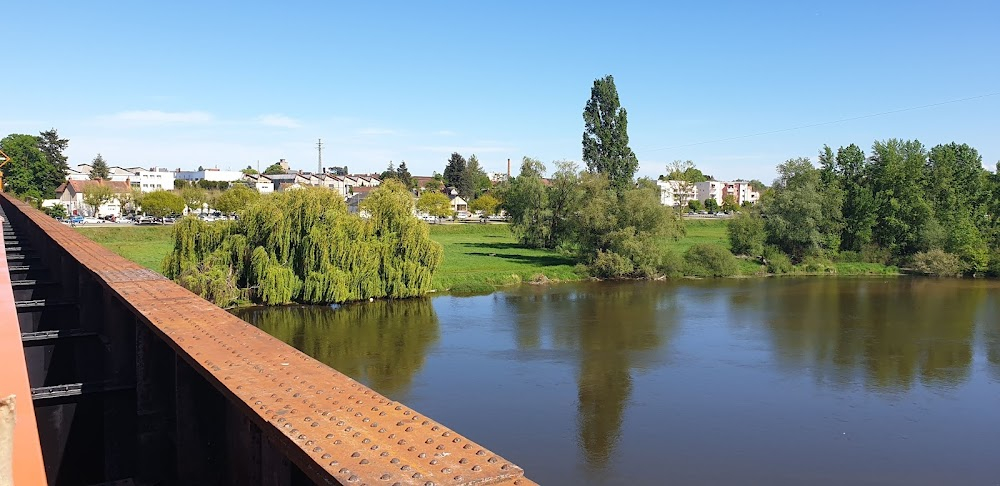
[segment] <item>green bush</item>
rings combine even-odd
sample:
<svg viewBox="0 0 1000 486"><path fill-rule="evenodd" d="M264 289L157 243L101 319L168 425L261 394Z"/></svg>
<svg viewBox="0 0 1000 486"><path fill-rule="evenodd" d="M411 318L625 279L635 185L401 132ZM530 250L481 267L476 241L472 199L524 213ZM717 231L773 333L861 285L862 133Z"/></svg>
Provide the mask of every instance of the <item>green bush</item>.
<svg viewBox="0 0 1000 486"><path fill-rule="evenodd" d="M869 263L877 263L887 265L891 258L891 254L889 250L874 244L868 244L862 247L861 254L862 262Z"/></svg>
<svg viewBox="0 0 1000 486"><path fill-rule="evenodd" d="M835 261L841 263L864 263L863 255L859 252L855 251L846 250L842 251L836 256Z"/></svg>
<svg viewBox="0 0 1000 486"><path fill-rule="evenodd" d="M1000 249L994 249L990 255L990 260L989 265L986 272L988 276L995 277L1000 277Z"/></svg>
<svg viewBox="0 0 1000 486"><path fill-rule="evenodd" d="M963 264L958 255L952 254L939 249L932 249L928 251L916 253L912 258L912 265L914 270L920 273L936 276L956 276L962 274Z"/></svg>
<svg viewBox="0 0 1000 486"><path fill-rule="evenodd" d="M796 267L801 271L807 273L837 273L836 266L831 261L818 257L807 257Z"/></svg>
<svg viewBox="0 0 1000 486"><path fill-rule="evenodd" d="M778 248L774 246L767 246L764 250L764 257L768 272L774 274L782 274L791 272L793 268L790 257L784 253Z"/></svg>
<svg viewBox="0 0 1000 486"><path fill-rule="evenodd" d="M732 253L750 256L759 256L763 254L764 244L766 238L766 234L763 220L759 215L746 212L739 214L728 222L727 227L728 236Z"/></svg>
<svg viewBox="0 0 1000 486"><path fill-rule="evenodd" d="M683 256L672 250L669 249L665 251L664 250L658 270L660 275L672 278L682 277L684 275L685 263Z"/></svg>
<svg viewBox="0 0 1000 486"><path fill-rule="evenodd" d="M685 273L692 276L713 277L724 277L739 274L739 264L737 260L729 250L720 246L711 244L695 244L684 253Z"/></svg>
<svg viewBox="0 0 1000 486"><path fill-rule="evenodd" d="M633 264L629 259L610 251L607 252L599 250L595 259L591 264L589 268L591 275L598 278L620 278L630 276L635 269Z"/></svg>

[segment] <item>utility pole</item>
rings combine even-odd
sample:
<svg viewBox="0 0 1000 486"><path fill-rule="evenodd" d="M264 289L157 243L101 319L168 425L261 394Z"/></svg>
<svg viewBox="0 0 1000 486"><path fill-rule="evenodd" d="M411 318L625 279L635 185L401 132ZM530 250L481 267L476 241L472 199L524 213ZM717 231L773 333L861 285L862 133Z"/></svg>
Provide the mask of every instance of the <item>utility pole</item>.
<svg viewBox="0 0 1000 486"><path fill-rule="evenodd" d="M321 139L318 139L317 145L318 153L318 169L317 174L322 174L323 172L322 161L322 150L323 144Z"/></svg>

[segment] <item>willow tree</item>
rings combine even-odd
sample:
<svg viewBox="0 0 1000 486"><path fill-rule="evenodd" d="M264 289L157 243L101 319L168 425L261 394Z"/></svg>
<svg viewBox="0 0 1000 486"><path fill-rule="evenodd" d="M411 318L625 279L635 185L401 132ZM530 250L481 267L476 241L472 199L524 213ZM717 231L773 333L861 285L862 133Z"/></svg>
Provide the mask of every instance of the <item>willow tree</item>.
<svg viewBox="0 0 1000 486"><path fill-rule="evenodd" d="M376 298L404 298L422 295L431 289L433 273L442 260L442 246L430 240L428 227L413 216L413 197L399 181L388 181L370 194L363 205L366 219L349 213L341 195L324 188L308 188L271 194L251 201L238 215L238 220L207 223L189 217L177 224L174 236L174 250L164 259L164 274L221 306L247 300L269 305L294 302L313 303L338 303Z"/></svg>

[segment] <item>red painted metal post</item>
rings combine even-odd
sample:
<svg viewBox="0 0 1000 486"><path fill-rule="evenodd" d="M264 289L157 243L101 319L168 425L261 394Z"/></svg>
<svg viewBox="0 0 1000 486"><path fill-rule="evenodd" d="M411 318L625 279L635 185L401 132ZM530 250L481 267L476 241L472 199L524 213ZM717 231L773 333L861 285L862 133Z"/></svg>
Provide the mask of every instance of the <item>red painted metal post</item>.
<svg viewBox="0 0 1000 486"><path fill-rule="evenodd" d="M16 405L14 418L13 437L3 437L4 433L0 430L0 441L7 441L12 447L12 484L19 486L41 486L47 484L40 446L37 425L29 386L27 368L21 341L20 331L7 261L5 248L0 244L0 400L13 395Z"/></svg>

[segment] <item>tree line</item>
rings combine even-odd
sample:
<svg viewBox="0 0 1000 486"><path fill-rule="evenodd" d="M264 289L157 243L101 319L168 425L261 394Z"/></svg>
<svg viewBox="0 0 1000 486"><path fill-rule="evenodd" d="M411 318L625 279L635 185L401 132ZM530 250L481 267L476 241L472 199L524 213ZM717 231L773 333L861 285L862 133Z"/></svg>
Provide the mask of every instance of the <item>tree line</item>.
<svg viewBox="0 0 1000 486"><path fill-rule="evenodd" d="M729 234L733 252L768 259L788 257L793 263L813 258L893 264L932 274L1000 274L1000 175L985 169L978 151L966 144L951 143L936 145L929 150L918 140L889 139L875 142L867 154L855 144L833 150L829 145L820 149L817 167L807 158L790 159L777 167L778 176L771 189L765 192L758 207L730 222Z"/></svg>

